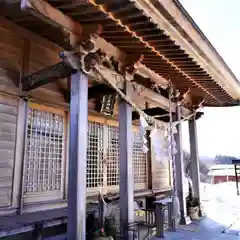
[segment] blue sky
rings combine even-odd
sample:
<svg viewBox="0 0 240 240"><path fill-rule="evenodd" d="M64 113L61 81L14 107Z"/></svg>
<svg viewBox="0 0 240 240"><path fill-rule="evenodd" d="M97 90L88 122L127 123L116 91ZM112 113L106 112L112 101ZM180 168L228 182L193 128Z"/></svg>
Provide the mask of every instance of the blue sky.
<svg viewBox="0 0 240 240"><path fill-rule="evenodd" d="M240 48L236 46L240 41L240 0L179 0L198 25L232 70L236 76L240 79L240 62L239 58L240 54ZM226 154L236 156L240 156L240 109L238 106L233 108L214 108L204 109L205 115L197 122L198 129L199 149L200 155L209 156L214 156L217 154ZM186 123L183 124L183 138L184 146L187 150L189 147L188 134L188 127Z"/></svg>

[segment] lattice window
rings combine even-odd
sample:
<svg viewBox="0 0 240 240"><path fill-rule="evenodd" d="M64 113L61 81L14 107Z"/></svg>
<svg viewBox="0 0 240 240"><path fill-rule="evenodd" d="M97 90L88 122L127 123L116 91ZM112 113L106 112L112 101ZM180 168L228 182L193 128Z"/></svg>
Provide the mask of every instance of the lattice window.
<svg viewBox="0 0 240 240"><path fill-rule="evenodd" d="M30 108L28 112L27 133L27 153L25 165L25 174L24 193L60 191L62 186L63 163L64 155L64 116L60 115L50 112Z"/></svg>
<svg viewBox="0 0 240 240"><path fill-rule="evenodd" d="M93 122L89 122L88 125L88 139L87 160L87 186L88 188L92 188L102 186L103 182L103 124L101 124Z"/></svg>
<svg viewBox="0 0 240 240"><path fill-rule="evenodd" d="M133 132L133 157L132 155L133 161L133 165L134 179L134 183L137 184L145 184L147 181L147 162L146 155L142 150L143 142L142 144L142 139L139 133L137 132Z"/></svg>
<svg viewBox="0 0 240 240"><path fill-rule="evenodd" d="M107 185L110 186L118 186L119 184L119 131L117 127L112 126L108 126L108 153L107 172Z"/></svg>
<svg viewBox="0 0 240 240"><path fill-rule="evenodd" d="M110 186L118 186L119 184L119 131L117 127L109 126L108 127L108 152L107 175L107 185ZM137 132L133 132L133 163L134 179L134 183L137 184L146 184L147 182L147 167L146 154L143 153L142 148L142 140L139 133Z"/></svg>

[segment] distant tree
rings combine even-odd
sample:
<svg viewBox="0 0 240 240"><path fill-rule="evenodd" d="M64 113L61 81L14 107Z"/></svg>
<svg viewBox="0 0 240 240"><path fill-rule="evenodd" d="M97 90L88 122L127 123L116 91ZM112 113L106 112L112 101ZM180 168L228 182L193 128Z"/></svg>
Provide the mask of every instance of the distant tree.
<svg viewBox="0 0 240 240"><path fill-rule="evenodd" d="M232 164L232 160L235 159L236 159L236 158L232 156L220 155L216 155L215 158L215 164Z"/></svg>

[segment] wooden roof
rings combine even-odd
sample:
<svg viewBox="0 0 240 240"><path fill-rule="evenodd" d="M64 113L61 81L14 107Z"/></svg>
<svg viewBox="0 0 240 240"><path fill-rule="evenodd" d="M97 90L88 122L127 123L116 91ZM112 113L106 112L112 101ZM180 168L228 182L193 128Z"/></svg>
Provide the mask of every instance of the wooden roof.
<svg viewBox="0 0 240 240"><path fill-rule="evenodd" d="M178 90L184 93L190 88L193 95L199 95L205 98L204 106L226 106L238 104L238 96L234 95L220 84L218 80L197 62L187 53L185 49L174 41L171 36L147 15L146 12L135 4L139 1L122 0L74 1L72 3L62 0L49 0L48 2L76 21L78 21L82 24L90 24L97 23L103 26L103 31L101 36L106 40L126 53L141 52L144 56L143 64L165 78L171 80ZM16 23L37 33L64 47L63 36L62 32L57 28L52 27L28 14L22 12L20 8L20 1L13 1L5 0L5 5L1 7L5 17ZM232 73L232 79L225 79L225 81L236 81ZM161 11L160 6L157 11ZM173 27L175 22L171 22Z"/></svg>

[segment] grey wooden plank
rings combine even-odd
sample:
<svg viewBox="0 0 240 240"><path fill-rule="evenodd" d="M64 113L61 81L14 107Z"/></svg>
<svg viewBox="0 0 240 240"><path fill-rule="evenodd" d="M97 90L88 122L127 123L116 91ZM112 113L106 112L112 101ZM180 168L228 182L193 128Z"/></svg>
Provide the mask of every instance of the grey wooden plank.
<svg viewBox="0 0 240 240"><path fill-rule="evenodd" d="M16 141L9 141L1 140L0 138L0 148L6 150L13 150L14 152L15 142Z"/></svg>
<svg viewBox="0 0 240 240"><path fill-rule="evenodd" d="M15 132L11 133L7 132L1 132L0 130L0 140L8 141L12 141L15 142L16 134Z"/></svg>
<svg viewBox="0 0 240 240"><path fill-rule="evenodd" d="M4 104L0 104L0 114L3 113L13 115L17 115L17 107Z"/></svg>
<svg viewBox="0 0 240 240"><path fill-rule="evenodd" d="M10 114L6 113L0 113L0 122L7 122L9 123L16 124L17 118L17 116L15 115Z"/></svg>
<svg viewBox="0 0 240 240"><path fill-rule="evenodd" d="M0 132L17 133L16 132L16 124L8 123L2 123L1 121L0 128Z"/></svg>
<svg viewBox="0 0 240 240"><path fill-rule="evenodd" d="M0 106L0 163L0 182L1 180L0 187L0 207L6 207L11 205L12 194L13 174L14 167L15 149L16 128L17 122L17 117L16 115L17 111L17 107L1 103ZM6 99L2 95L2 100Z"/></svg>
<svg viewBox="0 0 240 240"><path fill-rule="evenodd" d="M5 159L10 159L14 160L14 148L12 149L1 149L1 145L0 148L0 155L2 159L7 158Z"/></svg>
<svg viewBox="0 0 240 240"><path fill-rule="evenodd" d="M3 187L7 187L11 188L12 186L12 176L8 176L10 177L0 177L0 188Z"/></svg>

